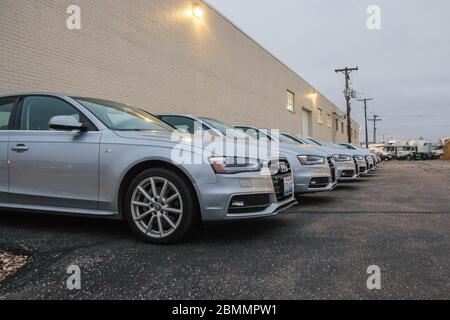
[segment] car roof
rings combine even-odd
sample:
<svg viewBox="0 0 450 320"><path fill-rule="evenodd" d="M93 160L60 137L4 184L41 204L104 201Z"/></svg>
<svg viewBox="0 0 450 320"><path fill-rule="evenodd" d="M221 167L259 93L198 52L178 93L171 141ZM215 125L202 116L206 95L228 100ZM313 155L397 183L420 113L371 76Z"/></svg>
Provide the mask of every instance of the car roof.
<svg viewBox="0 0 450 320"><path fill-rule="evenodd" d="M198 117L188 114L157 114L157 116L165 116L182 117L193 118L197 119Z"/></svg>
<svg viewBox="0 0 450 320"><path fill-rule="evenodd" d="M71 96L65 93L46 92L19 92L17 93L13 93L5 95L0 95L0 98L14 97L19 96L40 95L42 95L58 97L64 98L65 97L69 97Z"/></svg>

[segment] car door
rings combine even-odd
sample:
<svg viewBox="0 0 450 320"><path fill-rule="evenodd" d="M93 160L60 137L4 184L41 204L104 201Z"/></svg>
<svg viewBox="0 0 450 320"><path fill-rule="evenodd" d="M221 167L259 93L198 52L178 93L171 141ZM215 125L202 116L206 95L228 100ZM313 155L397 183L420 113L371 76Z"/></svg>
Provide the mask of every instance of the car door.
<svg viewBox="0 0 450 320"><path fill-rule="evenodd" d="M9 201L8 193L9 185L9 170L8 166L9 162L8 155L8 141L12 124L12 115L14 107L17 97L8 97L4 98L0 98L0 201L5 203Z"/></svg>
<svg viewBox="0 0 450 320"><path fill-rule="evenodd" d="M9 168L9 194L11 203L18 204L73 208L96 209L98 200L99 178L99 146L101 133L97 130L79 110L61 98L50 96L28 96L21 99L15 122L14 130L10 134L8 146ZM87 132L65 131L57 131L49 129L49 120L55 116L73 116L83 123L88 124L89 128Z"/></svg>

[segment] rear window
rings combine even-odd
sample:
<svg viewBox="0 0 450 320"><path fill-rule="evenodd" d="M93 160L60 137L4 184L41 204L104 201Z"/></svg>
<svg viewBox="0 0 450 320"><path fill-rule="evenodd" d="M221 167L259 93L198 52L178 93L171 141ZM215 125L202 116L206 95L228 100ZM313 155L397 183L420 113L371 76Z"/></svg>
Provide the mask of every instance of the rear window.
<svg viewBox="0 0 450 320"><path fill-rule="evenodd" d="M1 98L0 101L0 130L8 130L12 112L16 98L12 97L8 97L10 98Z"/></svg>

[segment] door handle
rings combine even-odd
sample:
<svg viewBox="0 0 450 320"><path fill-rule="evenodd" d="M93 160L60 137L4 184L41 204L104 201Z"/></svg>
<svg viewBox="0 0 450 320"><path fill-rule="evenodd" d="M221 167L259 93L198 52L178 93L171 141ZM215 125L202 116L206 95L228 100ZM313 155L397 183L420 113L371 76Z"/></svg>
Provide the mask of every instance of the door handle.
<svg viewBox="0 0 450 320"><path fill-rule="evenodd" d="M22 144L18 144L20 145L16 145L15 147L12 147L12 150L18 152L22 152L30 150L28 149L30 148Z"/></svg>

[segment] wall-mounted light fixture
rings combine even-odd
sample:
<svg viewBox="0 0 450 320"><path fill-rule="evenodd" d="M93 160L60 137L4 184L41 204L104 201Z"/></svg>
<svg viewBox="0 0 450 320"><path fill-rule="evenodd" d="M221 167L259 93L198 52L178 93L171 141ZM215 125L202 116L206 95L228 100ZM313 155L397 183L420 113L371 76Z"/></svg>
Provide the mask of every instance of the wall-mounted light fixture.
<svg viewBox="0 0 450 320"><path fill-rule="evenodd" d="M314 90L312 94L310 94L310 98L312 99L316 99L317 97L317 92L315 91Z"/></svg>
<svg viewBox="0 0 450 320"><path fill-rule="evenodd" d="M203 17L204 13L203 9L202 8L200 3L198 2L194 2L192 6L192 15L195 17L199 19Z"/></svg>

